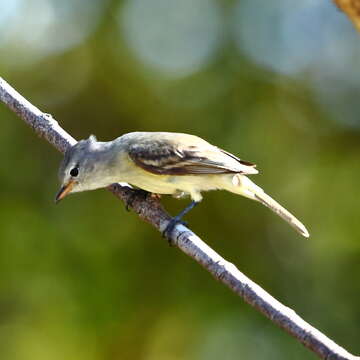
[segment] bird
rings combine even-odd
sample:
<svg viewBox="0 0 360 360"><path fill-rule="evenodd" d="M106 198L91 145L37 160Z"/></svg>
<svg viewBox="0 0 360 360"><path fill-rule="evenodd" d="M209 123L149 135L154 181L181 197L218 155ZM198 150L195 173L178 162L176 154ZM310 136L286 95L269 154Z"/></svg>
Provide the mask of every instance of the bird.
<svg viewBox="0 0 360 360"><path fill-rule="evenodd" d="M258 174L257 166L251 162L245 161L197 136L189 134L169 132L130 132L119 137L112 141L99 142L93 134L88 139L82 140L67 149L59 169L59 178L61 187L55 198L56 204L69 194L106 187L114 183L125 182L139 189L150 193L162 195L171 195L178 199L189 195L192 201L187 207L170 221L164 232L165 236L169 237L176 224L181 222L182 217L202 200L202 192L213 190L225 190L243 196L261 203L270 209L286 221L301 235L308 238L309 233L305 226L293 215L271 197L265 193L263 189L250 180L248 176Z"/></svg>

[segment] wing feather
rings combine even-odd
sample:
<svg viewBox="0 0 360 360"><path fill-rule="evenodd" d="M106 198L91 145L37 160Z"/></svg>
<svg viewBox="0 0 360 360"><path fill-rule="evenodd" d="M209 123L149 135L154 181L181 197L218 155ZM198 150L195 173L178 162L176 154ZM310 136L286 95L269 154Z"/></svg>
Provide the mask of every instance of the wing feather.
<svg viewBox="0 0 360 360"><path fill-rule="evenodd" d="M199 138L189 135L184 139L185 133L181 138L177 137L171 138L168 136L147 139L143 138L139 141L130 143L128 148L129 156L135 164L147 171L156 174L165 175L215 174L228 173L254 174L259 172L255 168L255 164L241 160L234 155L214 146ZM199 139L199 141L194 140Z"/></svg>

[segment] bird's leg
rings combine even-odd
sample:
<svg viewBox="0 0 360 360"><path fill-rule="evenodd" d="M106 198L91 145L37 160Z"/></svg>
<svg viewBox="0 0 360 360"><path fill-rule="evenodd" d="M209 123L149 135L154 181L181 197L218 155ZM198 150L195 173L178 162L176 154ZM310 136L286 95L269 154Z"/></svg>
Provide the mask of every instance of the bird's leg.
<svg viewBox="0 0 360 360"><path fill-rule="evenodd" d="M134 201L137 196L139 196L143 197L144 200L146 200L150 193L144 190L140 189L132 189L132 192L127 201L125 207L127 211L130 211L130 207L132 207Z"/></svg>
<svg viewBox="0 0 360 360"><path fill-rule="evenodd" d="M176 216L171 219L163 232L163 236L167 238L169 242L170 246L171 244L171 239L170 237L172 232L177 224L181 224L185 225L187 223L185 223L181 220L184 215L185 215L199 203L198 201L192 201L189 205Z"/></svg>

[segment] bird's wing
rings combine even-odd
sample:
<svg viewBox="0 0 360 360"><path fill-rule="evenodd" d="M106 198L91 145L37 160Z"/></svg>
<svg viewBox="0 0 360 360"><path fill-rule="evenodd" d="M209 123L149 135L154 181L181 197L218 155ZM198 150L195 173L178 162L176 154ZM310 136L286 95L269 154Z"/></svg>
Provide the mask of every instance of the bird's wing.
<svg viewBox="0 0 360 360"><path fill-rule="evenodd" d="M235 156L221 149L214 146L199 138L191 137L183 139L175 139L161 138L143 139L139 142L135 142L129 145L129 156L137 165L145 170L155 174L166 175L214 174L227 173L255 174L259 172L255 168L255 164L241 160Z"/></svg>

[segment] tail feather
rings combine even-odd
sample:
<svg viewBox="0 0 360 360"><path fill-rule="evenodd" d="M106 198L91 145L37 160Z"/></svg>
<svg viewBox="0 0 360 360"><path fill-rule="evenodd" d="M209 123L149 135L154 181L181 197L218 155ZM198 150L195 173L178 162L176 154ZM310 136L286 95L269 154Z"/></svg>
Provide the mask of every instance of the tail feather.
<svg viewBox="0 0 360 360"><path fill-rule="evenodd" d="M309 237L309 233L305 226L293 215L287 210L283 207L277 202L264 192L260 193L255 193L254 195L256 199L257 200L267 207L273 211L286 221L296 230L302 235L307 238Z"/></svg>
<svg viewBox="0 0 360 360"><path fill-rule="evenodd" d="M230 191L237 193L258 201L270 209L277 214L286 221L297 231L302 235L307 238L309 237L309 233L305 226L293 215L287 210L263 191L260 187L255 184L248 178L244 176L234 175L240 177L236 181L232 180L233 187ZM235 186L237 191L234 191Z"/></svg>

